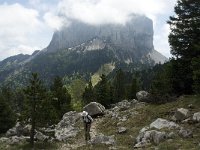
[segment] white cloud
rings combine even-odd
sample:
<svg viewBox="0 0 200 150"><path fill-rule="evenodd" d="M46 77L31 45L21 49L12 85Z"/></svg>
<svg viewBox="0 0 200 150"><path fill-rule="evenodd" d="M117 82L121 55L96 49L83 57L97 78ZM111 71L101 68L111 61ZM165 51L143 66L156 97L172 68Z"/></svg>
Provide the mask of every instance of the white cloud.
<svg viewBox="0 0 200 150"><path fill-rule="evenodd" d="M168 37L170 30L169 26L170 25L166 24L162 26L159 31L159 34L156 34L154 37L154 46L156 50L157 50L167 57L170 57L171 55L169 49L170 49L168 41Z"/></svg>
<svg viewBox="0 0 200 150"><path fill-rule="evenodd" d="M143 14L149 16L154 19L157 14L163 14L168 9L167 5L169 2L165 0L97 0L61 0L63 1L59 2L58 9L60 14L65 15L67 18L72 19L70 18L75 19L91 24L96 24L115 23L119 23L124 24L129 18L129 17L132 13L136 13Z"/></svg>
<svg viewBox="0 0 200 150"><path fill-rule="evenodd" d="M46 24L51 28L55 30L59 30L63 25L64 23L66 27L68 23L67 24L67 20L62 17L60 17L50 12L46 12L48 13L45 13L44 17L43 17Z"/></svg>
<svg viewBox="0 0 200 150"><path fill-rule="evenodd" d="M0 5L0 29L1 27L0 34L0 40L1 38L0 45L0 60L11 55L14 55L20 53L29 53L29 54L34 51L36 47L40 47L45 43L39 40L44 37L41 34L48 30L45 24L39 20L39 13L38 11L34 9L26 8L18 3L10 5L6 4ZM27 45L26 47L21 45Z"/></svg>

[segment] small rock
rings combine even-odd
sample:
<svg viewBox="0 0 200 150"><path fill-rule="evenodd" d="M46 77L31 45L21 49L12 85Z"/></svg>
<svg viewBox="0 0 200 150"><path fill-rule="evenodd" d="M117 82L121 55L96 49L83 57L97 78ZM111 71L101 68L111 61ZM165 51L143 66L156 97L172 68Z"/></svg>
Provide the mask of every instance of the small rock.
<svg viewBox="0 0 200 150"><path fill-rule="evenodd" d="M184 108L181 108L177 109L177 110L174 115L174 116L176 120L177 121L181 121L189 117L189 110Z"/></svg>
<svg viewBox="0 0 200 150"><path fill-rule="evenodd" d="M193 135L192 131L187 129L181 128L179 131L179 135L185 138L189 138L193 137Z"/></svg>
<svg viewBox="0 0 200 150"><path fill-rule="evenodd" d="M174 132L170 132L167 136L168 139L174 139L176 136Z"/></svg>
<svg viewBox="0 0 200 150"><path fill-rule="evenodd" d="M200 122L200 112L196 112L198 113L194 113L192 120L193 118L193 121L198 122Z"/></svg>
<svg viewBox="0 0 200 150"><path fill-rule="evenodd" d="M189 104L188 107L190 109L194 109L194 108L193 104Z"/></svg>
<svg viewBox="0 0 200 150"><path fill-rule="evenodd" d="M127 128L123 127L119 127L118 132L119 134L124 133L128 132L127 131Z"/></svg>
<svg viewBox="0 0 200 150"><path fill-rule="evenodd" d="M93 138L88 142L91 144L102 144L111 145L115 145L114 135L110 136L106 136L102 134L98 135Z"/></svg>

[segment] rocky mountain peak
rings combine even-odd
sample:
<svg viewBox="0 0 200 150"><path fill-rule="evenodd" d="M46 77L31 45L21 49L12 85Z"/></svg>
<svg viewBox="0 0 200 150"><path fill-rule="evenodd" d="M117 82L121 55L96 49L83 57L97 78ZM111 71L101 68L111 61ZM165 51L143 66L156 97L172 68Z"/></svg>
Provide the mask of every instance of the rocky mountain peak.
<svg viewBox="0 0 200 150"><path fill-rule="evenodd" d="M108 43L122 50L137 51L149 52L150 51L154 48L153 45L153 25L152 20L144 16L136 15L134 15L125 25L119 24L92 25L88 24L74 20L71 23L71 25L60 30L55 32L49 45L47 48L48 53L49 52L54 52L58 50L63 49L74 47L92 40L99 39ZM100 47L96 47L102 49L102 43L98 40L96 40L95 45L96 46L99 44ZM87 50L92 50L94 47L90 46Z"/></svg>

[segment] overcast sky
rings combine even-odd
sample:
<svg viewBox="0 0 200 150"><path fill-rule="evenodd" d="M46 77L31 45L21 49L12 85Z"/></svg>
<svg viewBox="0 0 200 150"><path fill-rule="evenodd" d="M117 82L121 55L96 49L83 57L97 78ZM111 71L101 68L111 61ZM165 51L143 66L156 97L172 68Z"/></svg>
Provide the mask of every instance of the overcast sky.
<svg viewBox="0 0 200 150"><path fill-rule="evenodd" d="M114 23L121 24L125 24L129 17L132 13L136 13L145 15L153 20L154 24L154 46L157 51L161 52L164 56L170 57L170 53L168 41L169 27L166 23L170 15L173 15L174 6L177 0L58 0L0 0L0 61L7 57L21 53L27 54L31 54L35 50L40 50L46 47L49 43L55 30L59 30L62 26L66 26L70 25L69 20L73 18L93 25Z"/></svg>

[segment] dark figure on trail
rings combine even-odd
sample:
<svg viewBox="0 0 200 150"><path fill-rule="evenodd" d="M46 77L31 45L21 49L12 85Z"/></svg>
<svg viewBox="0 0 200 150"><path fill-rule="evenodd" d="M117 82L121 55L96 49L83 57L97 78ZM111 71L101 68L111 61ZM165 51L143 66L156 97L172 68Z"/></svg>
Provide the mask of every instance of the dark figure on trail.
<svg viewBox="0 0 200 150"><path fill-rule="evenodd" d="M90 135L90 131L91 125L93 121L92 117L87 113L89 112L83 111L81 115L82 115L84 125L85 133L85 138L86 142L91 139Z"/></svg>

